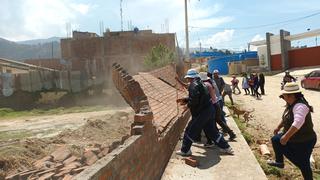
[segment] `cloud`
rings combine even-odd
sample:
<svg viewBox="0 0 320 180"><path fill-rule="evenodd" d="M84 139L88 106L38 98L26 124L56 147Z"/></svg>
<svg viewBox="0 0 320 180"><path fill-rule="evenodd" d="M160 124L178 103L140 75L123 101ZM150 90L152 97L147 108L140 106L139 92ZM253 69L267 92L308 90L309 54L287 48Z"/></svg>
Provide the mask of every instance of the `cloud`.
<svg viewBox="0 0 320 180"><path fill-rule="evenodd" d="M216 33L210 36L206 39L202 41L203 48L204 47L209 47L220 48L224 48L224 47L226 43L230 43L232 41L235 30L231 29L229 30L225 30L221 32Z"/></svg>
<svg viewBox="0 0 320 180"><path fill-rule="evenodd" d="M0 8L0 36L12 40L22 40L38 38L45 38L53 36L66 36L66 23L72 23L72 29L95 32L99 33L99 22L104 21L105 27L115 31L120 30L120 20L119 1L105 0L94 0L90 1L86 0L17 0L2 0ZM131 30L130 23L134 27L141 29L151 29L157 33L164 33L168 28L170 32L177 33L177 37L181 46L185 45L185 20L184 1L180 0L124 0L122 4L123 6L123 22L124 30ZM199 1L193 0L188 2L188 8L189 26L196 26L200 28L188 28L192 32L207 33L207 28L218 27L225 23L231 22L234 18L228 15L224 16L220 14L224 8L223 4L217 3L213 3L209 0L203 0ZM191 41L195 40L191 37Z"/></svg>
<svg viewBox="0 0 320 180"><path fill-rule="evenodd" d="M76 29L78 23L78 19L89 12L90 8L89 4L78 3L72 2L76 0L47 0L43 1L35 0L25 0L7 1L5 0L2 4L0 8L0 36L12 40L23 40L37 38L45 38L53 36L66 36L66 23L71 22Z"/></svg>
<svg viewBox="0 0 320 180"><path fill-rule="evenodd" d="M132 21L132 24L140 29L148 28L153 30L156 32L165 32L166 28L164 28L166 19L169 21L169 26L170 32L176 32L178 37L180 47L185 45L185 18L184 1L178 0L173 1L171 0L134 0L132 1L126 1L124 8L124 20L126 25L128 21ZM196 32L202 32L207 30L206 28L216 27L228 22L233 21L234 18L230 16L219 16L215 17L215 15L223 10L223 5L218 3L213 3L207 0L199 1L192 0L194 1L188 1L188 10L189 26L193 26L198 28L189 28L189 31ZM191 41L194 40L190 37ZM191 45L194 42L190 42Z"/></svg>
<svg viewBox="0 0 320 180"><path fill-rule="evenodd" d="M263 40L265 39L259 34L255 35L251 40L251 42Z"/></svg>
<svg viewBox="0 0 320 180"><path fill-rule="evenodd" d="M251 42L258 41L266 39L264 38L259 34L255 35L251 40ZM251 44L250 49L252 51L257 51L258 46L257 48L257 46L252 46Z"/></svg>
<svg viewBox="0 0 320 180"><path fill-rule="evenodd" d="M88 13L90 6L91 5L85 4L78 4L72 3L70 6L71 8L80 13L84 15Z"/></svg>

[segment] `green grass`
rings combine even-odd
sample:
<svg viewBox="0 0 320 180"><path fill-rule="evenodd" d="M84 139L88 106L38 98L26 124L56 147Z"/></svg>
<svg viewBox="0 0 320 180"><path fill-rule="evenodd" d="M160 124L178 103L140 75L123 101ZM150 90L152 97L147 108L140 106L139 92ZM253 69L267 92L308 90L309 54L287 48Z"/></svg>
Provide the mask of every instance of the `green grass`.
<svg viewBox="0 0 320 180"><path fill-rule="evenodd" d="M233 118L235 121L243 136L246 141L249 145L253 143L254 141L254 140L253 136L246 131L246 124L244 123L239 119L235 116L233 116Z"/></svg>
<svg viewBox="0 0 320 180"><path fill-rule="evenodd" d="M66 108L62 107L51 109L46 110L44 109L36 109L25 111L16 111L12 109L8 108L0 108L0 119L16 118L18 117L27 116L31 116L50 115L57 115L71 113L85 112L98 111L106 110L107 108L104 106L79 106L77 107Z"/></svg>
<svg viewBox="0 0 320 180"><path fill-rule="evenodd" d="M320 172L314 172L313 175L315 180L320 180L320 173L319 175Z"/></svg>
<svg viewBox="0 0 320 180"><path fill-rule="evenodd" d="M266 161L259 156L258 154L254 153L255 156L264 172L265 172L266 175L274 175L278 177L281 177L283 173L281 172L284 171L278 168L267 165Z"/></svg>
<svg viewBox="0 0 320 180"><path fill-rule="evenodd" d="M30 137L34 135L31 131L3 131L5 132L0 132L0 141L3 141L11 139L20 139Z"/></svg>

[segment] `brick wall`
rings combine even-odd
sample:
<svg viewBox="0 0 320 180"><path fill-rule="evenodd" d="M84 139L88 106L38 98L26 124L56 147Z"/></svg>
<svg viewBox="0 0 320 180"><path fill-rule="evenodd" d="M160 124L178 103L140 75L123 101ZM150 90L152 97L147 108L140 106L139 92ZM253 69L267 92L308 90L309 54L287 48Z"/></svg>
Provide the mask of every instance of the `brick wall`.
<svg viewBox="0 0 320 180"><path fill-rule="evenodd" d="M162 44L168 47L171 51L175 52L175 34L171 33L163 34L138 34L134 34L130 36L110 36L100 37L81 39L61 39L61 50L62 58L73 63L77 61L83 61L97 59L102 59L107 67L105 68L111 67L113 63L119 63L123 65L130 73L136 73L140 71L145 70L143 66L144 57L149 53L152 48L157 45Z"/></svg>
<svg viewBox="0 0 320 180"><path fill-rule="evenodd" d="M157 69L150 72L154 77L158 78L171 85L171 86L175 86L176 84L176 82L175 77L177 76L176 71L176 69L175 64L171 64L162 68Z"/></svg>
<svg viewBox="0 0 320 180"><path fill-rule="evenodd" d="M319 66L320 64L320 47L310 47L312 48L307 48L295 49L291 50L288 52L289 64L289 68L305 67L310 66ZM271 60L271 70L275 71L278 70L282 70L281 58L281 54L276 54L278 55L272 55Z"/></svg>
<svg viewBox="0 0 320 180"><path fill-rule="evenodd" d="M278 55L272 55L271 58L271 70L274 71L281 70L282 68L281 54L276 54Z"/></svg>
<svg viewBox="0 0 320 180"><path fill-rule="evenodd" d="M307 48L290 50L288 53L289 57L289 67L292 68L310 66L316 66L320 65L320 47L310 47L312 48Z"/></svg>
<svg viewBox="0 0 320 180"><path fill-rule="evenodd" d="M128 139L122 145L100 160L96 164L82 172L76 179L144 179L152 180L155 179L160 179L178 140L190 116L190 112L185 110L175 102L177 97L185 96L186 92L181 90L177 90L167 83L161 80L149 73L140 73L132 78L119 64L113 64L113 80L115 85L125 99L136 112L132 126L131 132L132 136ZM153 73L165 78L167 74L161 74L161 72L169 72L170 66Z"/></svg>

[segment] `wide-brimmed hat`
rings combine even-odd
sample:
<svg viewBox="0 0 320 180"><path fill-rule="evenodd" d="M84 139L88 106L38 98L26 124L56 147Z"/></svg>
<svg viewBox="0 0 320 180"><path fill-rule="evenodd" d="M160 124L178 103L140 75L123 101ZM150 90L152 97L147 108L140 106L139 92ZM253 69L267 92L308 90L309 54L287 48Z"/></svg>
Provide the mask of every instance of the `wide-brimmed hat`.
<svg viewBox="0 0 320 180"><path fill-rule="evenodd" d="M200 79L203 81L209 80L211 78L208 77L206 72L200 72L199 75Z"/></svg>
<svg viewBox="0 0 320 180"><path fill-rule="evenodd" d="M198 72L194 69L189 69L187 72L187 73L184 78L195 78L199 77L199 76Z"/></svg>
<svg viewBox="0 0 320 180"><path fill-rule="evenodd" d="M285 94L289 94L300 93L302 92L301 88L300 88L298 83L294 82L289 82L285 84L283 90L281 90L281 95Z"/></svg>

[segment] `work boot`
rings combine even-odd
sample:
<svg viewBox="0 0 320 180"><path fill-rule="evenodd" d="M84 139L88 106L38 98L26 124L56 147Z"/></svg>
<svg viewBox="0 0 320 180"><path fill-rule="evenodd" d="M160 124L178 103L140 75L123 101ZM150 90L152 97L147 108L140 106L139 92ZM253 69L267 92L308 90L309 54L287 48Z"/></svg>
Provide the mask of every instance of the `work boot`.
<svg viewBox="0 0 320 180"><path fill-rule="evenodd" d="M215 146L215 144L213 142L209 141L208 142L204 144L205 149L206 148L210 148Z"/></svg>
<svg viewBox="0 0 320 180"><path fill-rule="evenodd" d="M280 168L284 168L284 163L280 163L273 160L267 160L267 163L268 165Z"/></svg>
<svg viewBox="0 0 320 180"><path fill-rule="evenodd" d="M176 154L179 155L186 157L184 156L191 156L192 154L191 150L187 151L189 152L184 152L180 150L176 151Z"/></svg>
<svg viewBox="0 0 320 180"><path fill-rule="evenodd" d="M234 155L234 152L232 148L230 147L224 149L220 149L220 152L225 154Z"/></svg>
<svg viewBox="0 0 320 180"><path fill-rule="evenodd" d="M231 130L228 134L229 134L229 140L232 141L236 138L236 134Z"/></svg>

